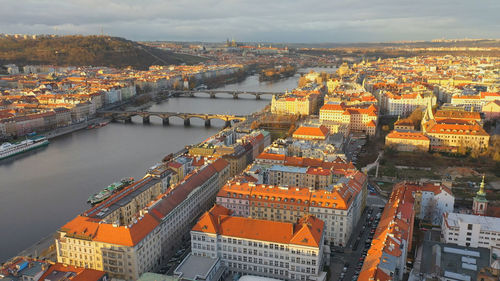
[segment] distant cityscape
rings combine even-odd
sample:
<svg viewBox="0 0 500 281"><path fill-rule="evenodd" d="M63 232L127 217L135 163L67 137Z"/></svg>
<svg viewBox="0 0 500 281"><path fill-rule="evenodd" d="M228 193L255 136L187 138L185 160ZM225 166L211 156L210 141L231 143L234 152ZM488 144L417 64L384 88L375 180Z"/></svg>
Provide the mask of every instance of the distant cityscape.
<svg viewBox="0 0 500 281"><path fill-rule="evenodd" d="M230 39L218 44L185 44L177 42L140 42L143 46L204 58L197 64L164 65L161 61L145 70L104 66L4 63L0 71L0 167L34 156L26 151L40 151L46 146L57 146L59 138L103 130L124 123L149 124L158 117L167 135L172 119L181 119L186 130L199 118L206 128L218 125L217 133L197 143L184 143L179 151L170 151L138 178L127 177L79 200L90 203L85 211L74 214L51 234L4 262L0 268L0 280L97 280L169 280L235 281L298 280L304 281L389 280L500 280L500 56L483 56L476 52L497 52L500 46L397 46L398 51L457 52L452 54L430 53L408 56L393 56L383 48L368 54L325 48L239 43ZM265 101L265 106L253 113L156 111L154 105L176 101L189 103L196 99L213 100L230 99L242 104L252 101ZM261 85L269 85L292 78L295 87L280 92L238 88L241 82L253 78ZM4 35L7 39L38 40L40 35ZM456 40L436 40L430 43L452 43ZM217 88L228 85L236 86L229 89Z"/></svg>

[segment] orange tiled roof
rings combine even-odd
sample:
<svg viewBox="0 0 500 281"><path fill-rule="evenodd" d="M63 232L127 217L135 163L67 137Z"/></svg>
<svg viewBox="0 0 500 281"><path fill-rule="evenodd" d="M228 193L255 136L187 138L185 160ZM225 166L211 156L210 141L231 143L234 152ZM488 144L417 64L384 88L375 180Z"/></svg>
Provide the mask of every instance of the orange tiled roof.
<svg viewBox="0 0 500 281"><path fill-rule="evenodd" d="M72 272L77 275L68 279L72 281L94 281L101 280L106 274L106 272L97 270L78 267L73 266L59 263L57 263L50 266L45 273L37 280L45 280L50 277L50 276L54 271L61 272Z"/></svg>
<svg viewBox="0 0 500 281"><path fill-rule="evenodd" d="M240 217L232 217L227 215L229 210L221 206L216 205L201 217L192 229L194 231L217 234L230 237L234 237L285 244L293 244L312 247L319 247L323 233L323 229L324 225L323 221L313 217L306 217L299 221L295 226L291 223L263 220Z"/></svg>
<svg viewBox="0 0 500 281"><path fill-rule="evenodd" d="M452 110L438 110L434 115L434 116L436 120L443 119L470 119L480 121L481 117L479 112L462 111Z"/></svg>
<svg viewBox="0 0 500 281"><path fill-rule="evenodd" d="M115 226L105 223L99 223L99 220L83 216L79 216L67 223L61 228L61 231L66 233L66 236L72 237L89 239L95 241L126 246L135 246L148 234L157 226L159 225L159 221L154 218L149 214L145 214L141 219L130 227L122 226Z"/></svg>
<svg viewBox="0 0 500 281"><path fill-rule="evenodd" d="M318 127L310 127L302 126L297 129L293 134L294 137L307 136L314 136L326 138L326 137L329 133L329 129L325 126L322 125Z"/></svg>
<svg viewBox="0 0 500 281"><path fill-rule="evenodd" d="M425 140L429 141L429 138L419 132L405 132L393 131L387 135L386 138L397 139L401 139L420 140Z"/></svg>
<svg viewBox="0 0 500 281"><path fill-rule="evenodd" d="M473 135L488 136L488 133L478 124L474 121L468 122L463 120L457 119L447 119L445 120L434 121L432 120L426 124L425 123L427 133L434 134L439 134L462 135Z"/></svg>

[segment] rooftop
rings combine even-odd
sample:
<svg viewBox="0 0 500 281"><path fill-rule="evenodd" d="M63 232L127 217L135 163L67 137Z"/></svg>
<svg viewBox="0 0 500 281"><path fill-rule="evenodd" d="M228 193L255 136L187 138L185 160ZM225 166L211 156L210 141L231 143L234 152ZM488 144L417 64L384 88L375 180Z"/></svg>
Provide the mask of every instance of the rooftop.
<svg viewBox="0 0 500 281"><path fill-rule="evenodd" d="M479 248L472 250L468 248L434 241L424 241L422 249L423 249L422 255L423 259L421 260L420 273L432 274L437 272L441 272L443 273L438 273L452 278L456 280L476 280L477 273L480 269L490 265L490 250L483 248Z"/></svg>
<svg viewBox="0 0 500 281"><path fill-rule="evenodd" d="M246 239L287 244L291 244L312 247L321 247L321 239L323 234L324 222L312 216L308 216L304 217L296 224L281 222L240 217L235 217L229 216L230 210L216 204L212 209L206 212L198 221L192 229L194 231L217 234L228 237L236 237Z"/></svg>
<svg viewBox="0 0 500 281"><path fill-rule="evenodd" d="M447 224L451 227L459 227L459 223L472 224L481 224L481 230L485 231L489 231L500 232L500 218L494 217L481 216L466 214L452 213L448 213L445 217Z"/></svg>
<svg viewBox="0 0 500 281"><path fill-rule="evenodd" d="M194 280L205 280L208 275L212 269L216 265L220 258L213 258L193 255L190 253L175 270L174 274L179 276L181 279Z"/></svg>

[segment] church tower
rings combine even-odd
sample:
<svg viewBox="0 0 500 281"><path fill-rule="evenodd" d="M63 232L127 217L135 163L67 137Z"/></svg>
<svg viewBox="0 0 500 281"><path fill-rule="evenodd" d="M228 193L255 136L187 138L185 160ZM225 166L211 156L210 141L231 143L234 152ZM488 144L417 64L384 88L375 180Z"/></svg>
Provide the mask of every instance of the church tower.
<svg viewBox="0 0 500 281"><path fill-rule="evenodd" d="M482 181L480 185L480 188L476 195L473 199L473 205L472 210L473 208L473 214L476 215L484 216L486 214L487 206L488 202L486 198L486 194L484 190L484 174L483 177Z"/></svg>

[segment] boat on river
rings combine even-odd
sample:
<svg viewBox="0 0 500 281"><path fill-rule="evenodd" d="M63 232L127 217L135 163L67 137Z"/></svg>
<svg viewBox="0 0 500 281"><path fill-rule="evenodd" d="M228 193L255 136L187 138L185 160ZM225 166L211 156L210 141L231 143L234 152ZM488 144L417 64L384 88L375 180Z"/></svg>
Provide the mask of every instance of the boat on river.
<svg viewBox="0 0 500 281"><path fill-rule="evenodd" d="M133 183L134 179L135 178L129 177L131 178L125 178L123 179L119 182L115 182L111 184L99 192L90 196L87 202L93 205L100 203L108 198L113 194L121 190L125 187Z"/></svg>
<svg viewBox="0 0 500 281"><path fill-rule="evenodd" d="M39 136L32 138L28 138L22 141L15 143L6 142L0 145L0 160L2 160L22 153L41 147L45 146L49 144L49 142L47 138L43 136Z"/></svg>

